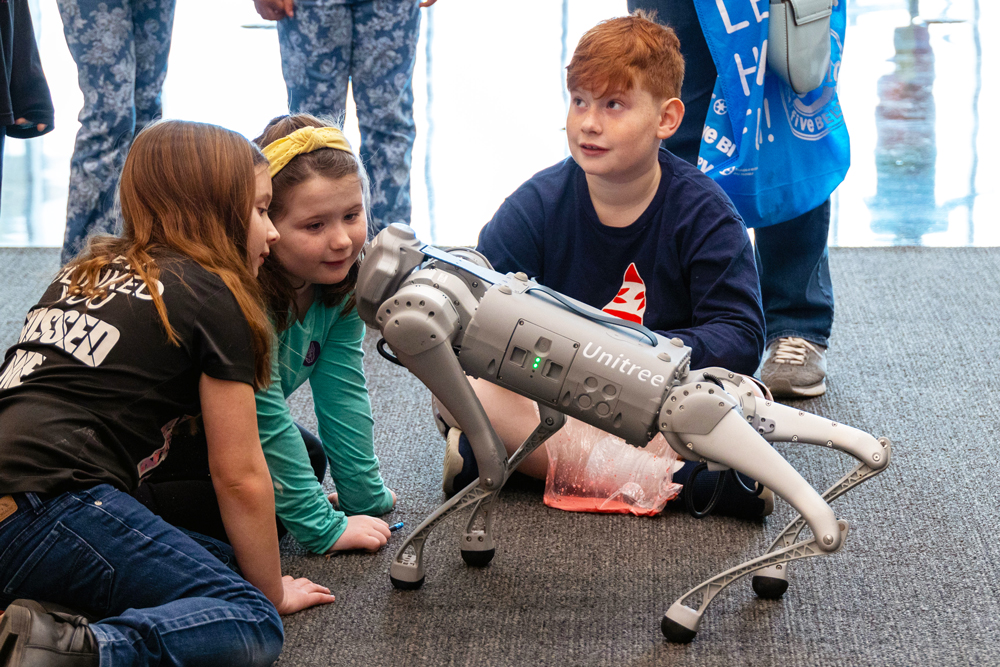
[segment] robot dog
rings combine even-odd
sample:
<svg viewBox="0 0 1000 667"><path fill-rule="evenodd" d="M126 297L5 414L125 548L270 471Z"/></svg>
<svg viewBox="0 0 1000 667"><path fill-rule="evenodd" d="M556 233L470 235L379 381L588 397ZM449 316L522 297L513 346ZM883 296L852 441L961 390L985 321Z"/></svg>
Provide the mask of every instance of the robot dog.
<svg viewBox="0 0 1000 667"><path fill-rule="evenodd" d="M848 536L848 521L838 520L828 503L888 467L892 449L887 439L758 397L743 377L722 368L689 369L690 351L680 338L666 339L642 326L613 317L534 282L522 273L502 275L474 250L462 249L447 252L419 242L411 228L393 223L372 241L361 266L356 295L359 317L382 333L378 348L383 355L413 372L450 411L470 441L481 477L444 503L410 534L395 555L389 571L392 584L398 589L416 589L424 583L423 546L434 525L453 512L474 506L461 539L461 556L469 565L486 566L496 553L492 527L497 495L520 462L563 426L567 414L643 448L659 431L683 459L705 462L710 470L736 469L771 489L800 512L763 555L717 575L687 592L667 610L660 629L670 642L691 642L709 604L728 584L753 572L753 588L761 597L779 598L788 587L788 565L795 560L839 552ZM465 375L493 382L537 402L540 417L538 427L509 459ZM769 443L775 441L814 444L842 451L857 459L859 465L820 496ZM813 536L798 539L807 525Z"/></svg>

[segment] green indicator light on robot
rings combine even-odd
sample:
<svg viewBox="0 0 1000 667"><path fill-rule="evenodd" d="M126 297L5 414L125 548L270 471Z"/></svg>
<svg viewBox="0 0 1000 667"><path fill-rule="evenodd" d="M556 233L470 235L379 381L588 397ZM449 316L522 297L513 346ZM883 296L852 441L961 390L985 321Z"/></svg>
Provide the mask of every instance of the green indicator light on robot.
<svg viewBox="0 0 1000 667"><path fill-rule="evenodd" d="M540 357L536 357L533 363L533 369L537 369L540 365L541 359Z"/></svg>

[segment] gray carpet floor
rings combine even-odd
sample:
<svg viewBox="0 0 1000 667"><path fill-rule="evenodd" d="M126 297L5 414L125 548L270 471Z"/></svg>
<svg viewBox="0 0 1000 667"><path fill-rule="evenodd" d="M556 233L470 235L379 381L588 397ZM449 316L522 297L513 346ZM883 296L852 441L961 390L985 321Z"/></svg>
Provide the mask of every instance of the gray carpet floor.
<svg viewBox="0 0 1000 667"><path fill-rule="evenodd" d="M286 643L279 665L970 665L1000 664L1000 533L998 529L1000 389L1000 249L832 249L838 315L828 359L829 390L825 396L793 405L892 439L895 457L888 471L835 502L838 516L851 522L851 534L843 552L794 564L790 589L780 601L758 600L744 579L723 592L709 608L694 644L679 647L663 641L659 621L673 600L704 579L763 552L793 512L783 501L763 524L712 517L699 521L675 511L651 518L565 513L542 505L540 484L516 482L503 491L497 519L498 551L491 565L482 569L466 568L458 553L458 536L465 513L439 524L426 545L427 584L416 592L395 591L386 572L399 535L377 555L311 556L289 537L281 544L284 571L328 584L338 601L285 618ZM367 366L383 475L399 497L398 509L385 518L414 527L441 502L440 481L443 444L430 416L428 392L411 375L379 358L369 336ZM13 343L25 314L56 269L57 251L0 249L0 345ZM852 467L852 459L821 448L778 444L778 449L821 491ZM315 425L307 386L291 398L293 412L306 426Z"/></svg>

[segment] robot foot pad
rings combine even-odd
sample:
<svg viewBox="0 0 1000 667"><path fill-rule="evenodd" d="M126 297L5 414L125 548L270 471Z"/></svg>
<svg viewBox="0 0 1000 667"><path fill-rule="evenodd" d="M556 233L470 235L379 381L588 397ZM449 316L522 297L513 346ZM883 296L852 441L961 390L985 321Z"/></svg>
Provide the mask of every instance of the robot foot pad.
<svg viewBox="0 0 1000 667"><path fill-rule="evenodd" d="M467 565L475 567L483 567L489 564L495 556L495 549L482 550L484 551L461 550L461 556L463 560Z"/></svg>
<svg viewBox="0 0 1000 667"><path fill-rule="evenodd" d="M690 643L695 637L697 632L686 627L680 624L666 616L664 616L661 622L661 630L665 638L672 643Z"/></svg>
<svg viewBox="0 0 1000 667"><path fill-rule="evenodd" d="M390 580L394 588L401 590L415 590L420 588L425 583L425 577L422 577L418 580L414 582L402 580L395 578L390 575Z"/></svg>
<svg viewBox="0 0 1000 667"><path fill-rule="evenodd" d="M773 600L780 599L789 587L789 583L787 579L759 575L752 577L752 588L759 597Z"/></svg>

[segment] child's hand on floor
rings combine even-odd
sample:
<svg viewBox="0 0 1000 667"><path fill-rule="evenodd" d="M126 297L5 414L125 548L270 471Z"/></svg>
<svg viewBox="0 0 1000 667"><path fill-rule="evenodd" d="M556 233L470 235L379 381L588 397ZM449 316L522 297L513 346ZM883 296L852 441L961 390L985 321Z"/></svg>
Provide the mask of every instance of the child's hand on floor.
<svg viewBox="0 0 1000 667"><path fill-rule="evenodd" d="M296 579L289 575L284 575L282 579L284 594L282 602L278 608L279 615L287 615L314 606L333 602L335 598L326 587L316 584L305 578Z"/></svg>
<svg viewBox="0 0 1000 667"><path fill-rule="evenodd" d="M348 527L331 548L330 552L364 549L373 553L386 544L391 534L387 523L378 518L362 515L348 517Z"/></svg>

